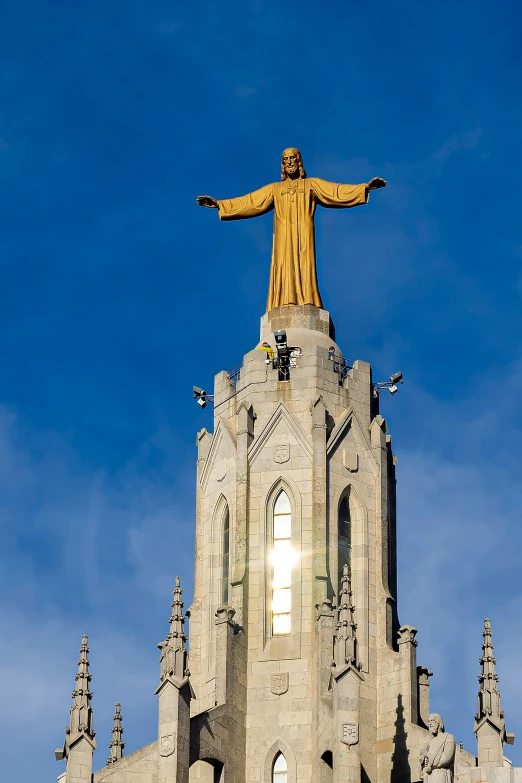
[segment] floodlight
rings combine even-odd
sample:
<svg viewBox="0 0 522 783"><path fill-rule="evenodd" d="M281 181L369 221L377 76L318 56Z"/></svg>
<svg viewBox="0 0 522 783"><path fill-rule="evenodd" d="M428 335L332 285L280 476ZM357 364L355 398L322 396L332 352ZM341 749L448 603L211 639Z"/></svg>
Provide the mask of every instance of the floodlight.
<svg viewBox="0 0 522 783"><path fill-rule="evenodd" d="M205 408L207 403L206 402L205 398L202 396L200 397L198 397L197 402L203 410Z"/></svg>
<svg viewBox="0 0 522 783"><path fill-rule="evenodd" d="M193 386L193 399L204 397L206 396L206 394L205 390L199 387L195 386Z"/></svg>
<svg viewBox="0 0 522 783"><path fill-rule="evenodd" d="M399 383L403 383L403 375L401 371L399 371L390 376L390 382L393 384Z"/></svg>
<svg viewBox="0 0 522 783"><path fill-rule="evenodd" d="M286 331L284 330L277 330L273 332L275 340L277 345L282 345L287 343L287 338Z"/></svg>
<svg viewBox="0 0 522 783"><path fill-rule="evenodd" d="M397 394L398 388L395 384L389 387L388 388L388 389L391 395Z"/></svg>

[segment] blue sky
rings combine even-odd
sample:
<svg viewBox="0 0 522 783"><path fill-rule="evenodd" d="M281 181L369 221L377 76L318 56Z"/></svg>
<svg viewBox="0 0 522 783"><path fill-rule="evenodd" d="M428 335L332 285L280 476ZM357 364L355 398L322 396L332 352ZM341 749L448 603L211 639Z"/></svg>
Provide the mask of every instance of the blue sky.
<svg viewBox="0 0 522 783"><path fill-rule="evenodd" d="M210 386L214 372L234 366L255 344L266 299L272 216L226 225L194 203L197 194L234 197L278 178L281 149L298 145L309 174L352 184L380 174L390 182L363 210L319 212L317 219L318 268L323 298L336 323L338 341L347 356L371 361L378 379L402 368L407 383L382 405L398 457L400 620L418 627L418 662L433 668L432 707L443 714L448 729L474 751L473 721L483 618L491 617L508 728L522 737L520 654L522 639L520 460L522 372L521 107L520 8L507 1L385 3L234 0L227 2L26 2L6 5L0 35L0 554L0 729L4 739L0 770L20 783L32 783L36 764L43 781L62 772L52 753L63 741L81 634L90 634L97 744L95 768L105 765L114 702L121 701L128 752L156 737L157 642L165 636L173 577L178 572L190 603L193 543L195 432L212 420L191 401L191 384ZM521 743L507 750L514 763L522 765Z"/></svg>

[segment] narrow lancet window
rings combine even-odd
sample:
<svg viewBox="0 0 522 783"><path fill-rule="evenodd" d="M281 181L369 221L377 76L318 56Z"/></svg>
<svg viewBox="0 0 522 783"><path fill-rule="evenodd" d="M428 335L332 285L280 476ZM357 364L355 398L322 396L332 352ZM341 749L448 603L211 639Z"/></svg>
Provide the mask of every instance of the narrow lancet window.
<svg viewBox="0 0 522 783"><path fill-rule="evenodd" d="M277 498L274 508L273 520L272 587L272 630L274 635L284 635L291 633L291 579L292 575L293 555L291 544L291 508L289 498L285 492L281 491Z"/></svg>
<svg viewBox="0 0 522 783"><path fill-rule="evenodd" d="M278 753L275 759L273 767L272 779L272 783L287 783L287 762L285 757L282 753Z"/></svg>
<svg viewBox="0 0 522 783"><path fill-rule="evenodd" d="M345 494L339 506L338 519L338 569L337 590L340 590L341 581L343 576L344 565L348 565L349 573L351 569L351 525L349 501L349 496Z"/></svg>
<svg viewBox="0 0 522 783"><path fill-rule="evenodd" d="M221 595L221 604L228 604L229 600L229 579L230 557L230 515L228 506L226 506L223 517L222 551L222 572Z"/></svg>

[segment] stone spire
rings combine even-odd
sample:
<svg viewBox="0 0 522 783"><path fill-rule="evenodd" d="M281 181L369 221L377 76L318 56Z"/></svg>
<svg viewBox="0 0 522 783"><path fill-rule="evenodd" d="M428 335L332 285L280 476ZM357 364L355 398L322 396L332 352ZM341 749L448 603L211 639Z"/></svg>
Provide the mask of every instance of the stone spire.
<svg viewBox="0 0 522 783"><path fill-rule="evenodd" d="M161 649L160 664L160 683L155 692L159 696L158 711L158 780L164 783L177 783L188 780L190 763L190 702L192 694L189 682L189 673L187 665L187 655L182 596L179 577L176 577L173 593L172 609L169 621L169 629L165 641L157 645Z"/></svg>
<svg viewBox="0 0 522 783"><path fill-rule="evenodd" d="M172 676L181 680L188 675L187 662L186 637L184 626L183 603L181 599L182 591L178 575L175 580L175 586L173 592L172 611L169 620L170 627L164 642L157 644L161 651L160 662L161 667L160 678L161 682Z"/></svg>
<svg viewBox="0 0 522 783"><path fill-rule="evenodd" d="M337 613L337 619L334 650L334 667L341 668L346 665L351 665L357 669L360 669L357 638L356 637L356 624L354 620L354 607L352 601L352 595L351 582L348 565L344 564L343 575L341 581L341 588L338 600Z"/></svg>
<svg viewBox="0 0 522 783"><path fill-rule="evenodd" d="M89 672L89 667L90 663L88 659L89 648L88 647L88 638L85 634L82 639L78 664L78 670L75 676L76 686L72 694L73 702L70 711L70 719L67 731L71 737L79 733L83 733L92 740L95 735L92 726L92 711L91 702L93 693L90 690L90 684L92 676Z"/></svg>
<svg viewBox="0 0 522 783"><path fill-rule="evenodd" d="M478 723L483 717L488 716L500 725L504 723L504 714L501 709L500 697L500 693L497 686L499 679L495 669L496 660L493 654L492 634L489 619L485 619L484 624L483 636L484 640L482 646L483 654L480 660L481 668L481 673L478 678L480 686L478 696L478 711L475 718Z"/></svg>
<svg viewBox="0 0 522 783"><path fill-rule="evenodd" d="M514 735L506 732L505 726L504 713L501 708L500 692L498 688L499 678L495 670L496 660L493 654L492 633L489 619L485 619L484 624L482 649L483 653L479 661L481 665L481 672L479 676L478 710L475 716L475 724L473 729L477 736L478 748L478 766L492 767L503 766L503 743L514 744Z"/></svg>
<svg viewBox="0 0 522 783"><path fill-rule="evenodd" d="M123 729L122 726L121 706L118 702L115 706L114 723L112 730L112 741L109 743L110 755L107 761L107 766L109 766L123 757L123 752L125 744L122 740Z"/></svg>
<svg viewBox="0 0 522 783"><path fill-rule="evenodd" d="M73 701L70 711L69 725L67 726L64 747L54 752L57 760L66 759L66 783L86 783L91 780L92 758L93 753L96 748L95 738L95 732L92 727L93 718L91 705L92 695L90 684L92 676L89 672L88 647L88 637L83 635L78 664L78 670L75 676L76 686L72 694Z"/></svg>

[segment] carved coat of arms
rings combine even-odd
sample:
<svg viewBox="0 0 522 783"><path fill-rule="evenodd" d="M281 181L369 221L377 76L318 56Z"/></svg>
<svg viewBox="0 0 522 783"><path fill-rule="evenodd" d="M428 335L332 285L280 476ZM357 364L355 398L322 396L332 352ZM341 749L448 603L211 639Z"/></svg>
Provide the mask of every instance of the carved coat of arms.
<svg viewBox="0 0 522 783"><path fill-rule="evenodd" d="M174 735L173 733L160 736L159 751L161 756L164 757L170 756L174 751L175 747Z"/></svg>
<svg viewBox="0 0 522 783"><path fill-rule="evenodd" d="M354 745L358 743L359 737L359 731L358 724L354 723L345 723L342 727L342 733L341 738L342 742L348 745Z"/></svg>
<svg viewBox="0 0 522 783"><path fill-rule="evenodd" d="M272 693L276 695L282 695L288 691L289 683L289 677L288 673L272 673L270 679L270 688Z"/></svg>
<svg viewBox="0 0 522 783"><path fill-rule="evenodd" d="M273 458L274 462L279 463L284 463L290 460L290 443L284 443L278 445L274 447L274 453Z"/></svg>

